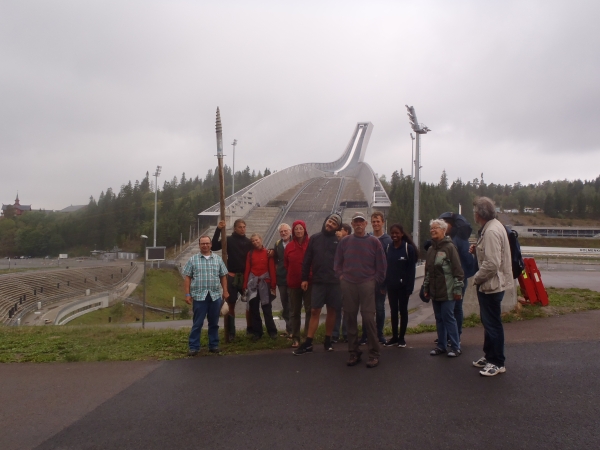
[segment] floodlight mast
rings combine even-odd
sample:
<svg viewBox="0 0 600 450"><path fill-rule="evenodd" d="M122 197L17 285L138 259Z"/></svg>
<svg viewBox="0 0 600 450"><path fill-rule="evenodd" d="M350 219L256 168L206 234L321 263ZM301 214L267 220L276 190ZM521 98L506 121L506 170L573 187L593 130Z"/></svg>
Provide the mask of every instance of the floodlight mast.
<svg viewBox="0 0 600 450"><path fill-rule="evenodd" d="M407 113L412 130L416 133L416 142L414 166L414 206L413 229L413 239L417 247L420 248L419 232L420 226L419 214L420 212L420 145L420 135L425 134L431 130L423 124L419 124L416 113L413 106L405 105L407 109Z"/></svg>
<svg viewBox="0 0 600 450"><path fill-rule="evenodd" d="M232 177L232 195L236 194L235 193L235 151L237 143L237 139L234 139L233 143L231 144L233 147L233 158Z"/></svg>
<svg viewBox="0 0 600 450"><path fill-rule="evenodd" d="M157 179L161 172L162 166L157 166L155 173L153 174L155 177L155 201L154 222L154 247L158 246L157 245L157 194L158 190Z"/></svg>

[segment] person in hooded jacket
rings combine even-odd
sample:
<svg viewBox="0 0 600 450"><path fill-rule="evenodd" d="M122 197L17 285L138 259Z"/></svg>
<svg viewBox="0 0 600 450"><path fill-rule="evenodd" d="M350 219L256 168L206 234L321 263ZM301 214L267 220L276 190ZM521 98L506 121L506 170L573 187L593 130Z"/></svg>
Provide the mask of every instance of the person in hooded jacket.
<svg viewBox="0 0 600 450"><path fill-rule="evenodd" d="M392 338L386 341L385 346L397 346L401 348L406 347L405 337L408 321L408 306L409 298L414 289L418 251L410 236L405 233L401 224L395 223L390 228L392 243L385 249L387 258L387 266L386 277L382 287L387 291L390 308L392 329ZM400 331L398 327L399 323L398 317L400 313Z"/></svg>
<svg viewBox="0 0 600 450"><path fill-rule="evenodd" d="M339 280L336 276L333 268L335 255L337 249L338 241L336 234L341 224L341 216L335 213L328 216L323 224L321 232L317 233L311 237L303 260L301 289L308 290L308 281L312 272L311 315L306 340L292 353L299 355L312 352L313 348L312 344L314 335L318 327L322 308L326 305L327 309L325 338L324 345L325 351L333 351L332 340L331 339L336 317L336 310L341 309L341 292Z"/></svg>
<svg viewBox="0 0 600 450"><path fill-rule="evenodd" d="M440 219L430 220L430 231L433 242L427 251L425 270L425 275L423 283L425 298L431 299L435 315L438 338L437 346L429 354L434 356L446 353L446 339L448 335L451 345L451 349L448 353L449 358L461 355L460 343L456 321L454 314L454 301L462 299L463 273L458 252L450 237L445 236L447 226L446 222Z"/></svg>
<svg viewBox="0 0 600 450"><path fill-rule="evenodd" d="M286 280L288 288L288 295L290 299L290 319L292 330L292 348L298 348L300 344L301 310L304 303L305 315L305 320L304 333L308 333L311 305L312 280L309 279L306 289L302 289L302 266L304 258L309 242L309 237L305 222L301 220L298 220L293 223L292 228L293 237L291 242L285 247L284 256L284 265L287 271L287 276Z"/></svg>
<svg viewBox="0 0 600 450"><path fill-rule="evenodd" d="M464 216L450 212L445 212L438 217L449 224L445 234L451 238L458 251L461 264L464 274L462 295L462 299L454 302L454 313L457 323L459 338L462 333L463 317L464 319L463 308L463 303L468 279L474 275L476 271L476 265L474 256L469 251L470 247L469 238L473 230L470 224Z"/></svg>

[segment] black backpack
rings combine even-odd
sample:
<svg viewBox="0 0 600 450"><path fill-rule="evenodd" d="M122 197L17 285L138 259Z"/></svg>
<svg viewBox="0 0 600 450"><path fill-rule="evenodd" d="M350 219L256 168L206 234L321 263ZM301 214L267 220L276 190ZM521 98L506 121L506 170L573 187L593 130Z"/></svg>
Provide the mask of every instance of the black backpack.
<svg viewBox="0 0 600 450"><path fill-rule="evenodd" d="M521 275L525 268L524 260L523 260L517 231L510 229L505 226L506 231L508 236L508 240L510 245L511 257L511 262L513 277L515 279Z"/></svg>

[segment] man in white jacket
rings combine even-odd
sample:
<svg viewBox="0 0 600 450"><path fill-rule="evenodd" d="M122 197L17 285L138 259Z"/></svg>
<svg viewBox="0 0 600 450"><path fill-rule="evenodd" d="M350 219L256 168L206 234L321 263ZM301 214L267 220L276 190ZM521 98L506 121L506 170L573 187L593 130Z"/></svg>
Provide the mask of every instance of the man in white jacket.
<svg viewBox="0 0 600 450"><path fill-rule="evenodd" d="M478 270L473 277L473 282L476 287L480 310L481 321L484 327L484 356L472 364L476 367L481 368L480 374L484 376L493 376L505 372L504 339L504 333L501 318L501 303L505 292L513 283L510 245L505 227L495 218L496 214L494 201L486 197L479 197L473 202L475 221L482 227L480 236L476 244L472 245L470 251L476 254L478 265Z"/></svg>

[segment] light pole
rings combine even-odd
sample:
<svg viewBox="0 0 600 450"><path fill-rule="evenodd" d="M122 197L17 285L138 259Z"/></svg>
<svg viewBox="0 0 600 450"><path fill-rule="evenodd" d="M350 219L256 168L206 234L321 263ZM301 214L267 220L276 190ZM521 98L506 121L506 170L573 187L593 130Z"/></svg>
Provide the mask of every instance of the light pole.
<svg viewBox="0 0 600 450"><path fill-rule="evenodd" d="M163 166L157 166L156 171L153 175L155 176L155 201L154 222L154 247L158 246L157 245L157 194L158 190L157 179L160 174L162 167Z"/></svg>
<svg viewBox="0 0 600 450"><path fill-rule="evenodd" d="M420 123L419 125L414 107L406 105L407 110L407 114L409 117L409 122L413 131L415 132L416 136L415 163L414 161L414 207L413 230L413 239L418 249L420 244L419 239L420 219L419 221L420 191L420 135L425 134L432 130Z"/></svg>
<svg viewBox="0 0 600 450"><path fill-rule="evenodd" d="M147 285L146 276L146 270L147 262L146 264L147 257L147 253L146 249L147 243L147 238L149 238L145 235L141 235L142 240L143 238L144 244L144 272L143 276L144 280L143 293L142 318L142 327L144 330L145 326L145 316L146 296L146 283Z"/></svg>
<svg viewBox="0 0 600 450"><path fill-rule="evenodd" d="M232 196L235 192L235 186L234 188L235 182L235 149L237 144L237 140L235 138L232 144L231 144L233 147L233 158L232 177Z"/></svg>
<svg viewBox="0 0 600 450"><path fill-rule="evenodd" d="M414 157L414 141L415 139L412 133L410 133L411 141L411 178L415 179L414 178L414 165L415 164Z"/></svg>

